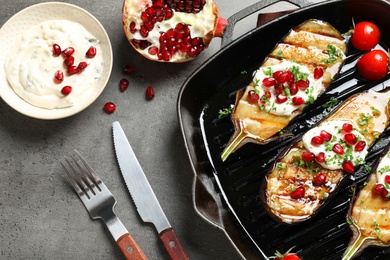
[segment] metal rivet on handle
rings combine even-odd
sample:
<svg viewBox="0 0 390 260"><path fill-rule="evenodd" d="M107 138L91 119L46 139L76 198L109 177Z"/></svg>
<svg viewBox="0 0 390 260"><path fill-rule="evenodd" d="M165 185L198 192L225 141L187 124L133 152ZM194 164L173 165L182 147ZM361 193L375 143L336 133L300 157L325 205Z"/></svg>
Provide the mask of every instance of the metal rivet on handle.
<svg viewBox="0 0 390 260"><path fill-rule="evenodd" d="M132 251L133 253L133 247L129 246L131 247L128 247L127 251L131 253Z"/></svg>
<svg viewBox="0 0 390 260"><path fill-rule="evenodd" d="M170 240L169 245L171 248L175 246L177 244L173 241L171 241Z"/></svg>

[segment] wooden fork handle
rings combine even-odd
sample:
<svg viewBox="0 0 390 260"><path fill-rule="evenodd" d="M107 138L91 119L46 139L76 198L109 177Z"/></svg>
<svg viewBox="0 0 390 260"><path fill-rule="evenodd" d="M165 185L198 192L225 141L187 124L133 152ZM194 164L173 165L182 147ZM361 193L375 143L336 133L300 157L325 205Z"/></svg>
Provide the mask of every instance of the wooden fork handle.
<svg viewBox="0 0 390 260"><path fill-rule="evenodd" d="M172 228L168 228L164 230L159 234L159 235L162 242L171 260L188 260L189 258L183 247L176 234Z"/></svg>
<svg viewBox="0 0 390 260"><path fill-rule="evenodd" d="M127 260L146 260L147 258L141 249L129 233L122 235L116 242L120 249L123 254Z"/></svg>

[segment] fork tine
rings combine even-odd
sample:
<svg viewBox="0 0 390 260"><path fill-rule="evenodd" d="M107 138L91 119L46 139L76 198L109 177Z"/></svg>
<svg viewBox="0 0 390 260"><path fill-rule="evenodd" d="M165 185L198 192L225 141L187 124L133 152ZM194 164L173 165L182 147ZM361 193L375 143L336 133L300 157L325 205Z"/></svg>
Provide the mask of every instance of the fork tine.
<svg viewBox="0 0 390 260"><path fill-rule="evenodd" d="M69 170L68 167L70 167L69 161L68 161L66 157L65 159L69 166L66 166L61 160L60 163L64 170L72 186L78 195L80 197L84 195L85 194L82 189L79 185L77 181L73 175Z"/></svg>

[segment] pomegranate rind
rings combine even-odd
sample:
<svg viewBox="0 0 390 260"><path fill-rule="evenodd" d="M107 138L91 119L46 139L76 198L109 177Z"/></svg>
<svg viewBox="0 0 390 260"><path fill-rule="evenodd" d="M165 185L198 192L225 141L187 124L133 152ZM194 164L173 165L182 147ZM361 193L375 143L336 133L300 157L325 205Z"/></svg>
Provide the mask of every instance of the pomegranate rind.
<svg viewBox="0 0 390 260"><path fill-rule="evenodd" d="M218 28L217 36L221 37L224 26L226 26L225 19L222 19L223 23L222 26L218 26L219 16L219 11L217 5L211 0L207 0L201 11L195 14L190 13L178 12L172 9L173 14L171 18L160 22L156 22L152 30L149 32L147 37L143 37L139 32L142 24L141 13L147 9L145 8L152 6L152 0L124 0L122 11L122 23L125 34L131 45L135 50L145 57L151 60L163 62L167 62L166 60L160 59L159 60L158 55L149 53L149 49L154 46L160 48L159 38L161 32L166 32L170 29L175 27L178 23L183 23L188 25L191 31L191 38L199 37L202 38L204 48L208 47L212 39L215 35L216 29ZM189 61L193 59L197 56L190 56L186 53L181 51L176 51L172 56L168 62L180 63ZM133 43L133 40L145 40L151 43L151 45L143 49ZM134 33L130 31L130 24L135 23L135 29L138 31Z"/></svg>

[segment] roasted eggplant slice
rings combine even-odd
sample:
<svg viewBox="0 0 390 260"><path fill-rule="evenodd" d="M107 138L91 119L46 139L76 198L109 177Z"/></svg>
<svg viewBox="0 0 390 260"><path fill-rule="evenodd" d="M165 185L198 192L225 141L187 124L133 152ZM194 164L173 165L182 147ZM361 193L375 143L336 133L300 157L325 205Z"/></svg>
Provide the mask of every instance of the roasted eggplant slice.
<svg viewBox="0 0 390 260"><path fill-rule="evenodd" d="M309 219L318 212L350 176L358 165L363 164L369 147L374 143L389 123L389 105L390 91L380 93L371 90L354 95L349 98L325 120L305 133L282 152L262 182L260 194L264 205L269 214L276 220L288 224L298 223Z"/></svg>
<svg viewBox="0 0 390 260"><path fill-rule="evenodd" d="M275 135L289 124L292 119L300 113L306 105L314 102L325 90L339 71L344 61L347 47L345 39L335 28L328 23L318 20L309 20L290 31L286 37L279 43L265 60L262 66L256 71L252 83L244 90L237 93L234 111L232 113L232 120L235 130L220 158L225 161L230 154L247 142L252 142L260 144L265 144L279 137Z"/></svg>
<svg viewBox="0 0 390 260"><path fill-rule="evenodd" d="M379 246L383 247L390 246L390 160L390 144L388 144L373 170L366 185L360 190L353 202L347 216L347 221L352 229L353 235L348 247L343 256L342 260L347 260L355 258L368 246Z"/></svg>

